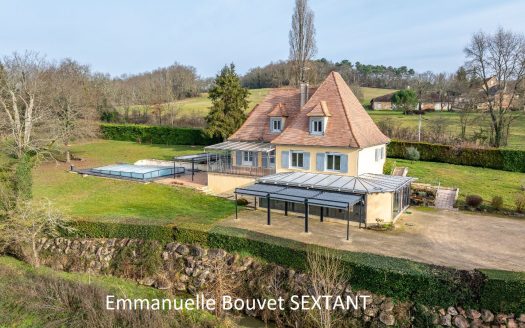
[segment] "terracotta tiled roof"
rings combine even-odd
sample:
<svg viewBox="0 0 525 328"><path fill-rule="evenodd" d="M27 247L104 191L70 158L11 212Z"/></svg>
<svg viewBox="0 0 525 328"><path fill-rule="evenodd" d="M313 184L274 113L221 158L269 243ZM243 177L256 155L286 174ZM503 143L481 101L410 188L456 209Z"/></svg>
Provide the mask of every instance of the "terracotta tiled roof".
<svg viewBox="0 0 525 328"><path fill-rule="evenodd" d="M288 88L282 88L272 89L260 104L259 104L251 111L243 125L231 136L227 139L233 141L258 141L271 142L278 134L270 132L269 121L269 115L272 116L275 112L276 107L279 108L279 103L284 108L287 116L284 125L284 129L292 123L295 116L300 111L300 92L299 88Z"/></svg>
<svg viewBox="0 0 525 328"><path fill-rule="evenodd" d="M288 115L286 111L285 105L283 103L279 103L275 105L273 109L267 116L272 117L287 117Z"/></svg>
<svg viewBox="0 0 525 328"><path fill-rule="evenodd" d="M332 72L319 87L300 111L291 123L287 125L282 133L271 142L275 144L300 145L363 148L387 143L389 140L379 129L357 99L343 79L337 72ZM322 101L325 101L330 111L331 116L328 120L324 135L311 135L309 132L309 118L307 114Z"/></svg>
<svg viewBox="0 0 525 328"><path fill-rule="evenodd" d="M307 116L312 117L330 117L331 115L328 109L327 103L325 101L321 101L320 103L315 106L314 107L307 115Z"/></svg>

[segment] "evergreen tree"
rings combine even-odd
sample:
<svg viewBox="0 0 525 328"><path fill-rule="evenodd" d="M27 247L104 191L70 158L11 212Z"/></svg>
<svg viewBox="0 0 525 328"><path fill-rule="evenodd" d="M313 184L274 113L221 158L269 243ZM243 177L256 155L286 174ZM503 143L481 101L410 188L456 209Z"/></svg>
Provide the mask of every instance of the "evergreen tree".
<svg viewBox="0 0 525 328"><path fill-rule="evenodd" d="M394 104L397 109L403 110L404 114L414 109L419 101L417 96L415 92L409 89L398 90L393 96L392 99L392 104Z"/></svg>
<svg viewBox="0 0 525 328"><path fill-rule="evenodd" d="M241 86L241 82L239 77L236 73L234 64L232 62L229 66L225 65L215 80L213 86L209 92L209 98L212 102L212 106L210 111L206 118L207 125L206 132L210 137L219 137L224 140L236 131L243 123L246 118L245 110L248 108L248 99L249 91Z"/></svg>

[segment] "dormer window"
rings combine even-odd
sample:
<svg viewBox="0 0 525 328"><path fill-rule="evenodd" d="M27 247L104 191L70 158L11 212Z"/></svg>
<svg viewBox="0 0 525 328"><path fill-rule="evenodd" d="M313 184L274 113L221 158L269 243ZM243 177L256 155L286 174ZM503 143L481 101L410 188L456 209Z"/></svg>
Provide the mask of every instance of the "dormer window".
<svg viewBox="0 0 525 328"><path fill-rule="evenodd" d="M324 133L324 118L311 118L310 121L310 133L314 135L323 135Z"/></svg>
<svg viewBox="0 0 525 328"><path fill-rule="evenodd" d="M325 101L321 101L313 107L311 111L306 115L310 117L309 123L310 121L310 134L315 135L324 135L328 119L331 115L328 109L328 105Z"/></svg>
<svg viewBox="0 0 525 328"><path fill-rule="evenodd" d="M282 130L283 123L283 119L281 118L275 117L270 119L270 129L272 133L280 133Z"/></svg>

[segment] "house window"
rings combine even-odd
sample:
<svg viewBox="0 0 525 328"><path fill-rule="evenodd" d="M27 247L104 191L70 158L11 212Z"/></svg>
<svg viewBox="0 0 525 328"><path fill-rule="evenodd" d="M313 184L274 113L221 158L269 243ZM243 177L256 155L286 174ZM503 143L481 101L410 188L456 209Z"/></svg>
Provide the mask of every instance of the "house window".
<svg viewBox="0 0 525 328"><path fill-rule="evenodd" d="M341 155L335 154L327 154L326 159L326 169L330 171L340 171L341 169Z"/></svg>
<svg viewBox="0 0 525 328"><path fill-rule="evenodd" d="M282 130L282 119L280 118L273 118L271 119L270 120L271 132L281 132Z"/></svg>
<svg viewBox="0 0 525 328"><path fill-rule="evenodd" d="M247 165L252 166L253 164L253 152L249 151L243 151L242 164L243 165Z"/></svg>
<svg viewBox="0 0 525 328"><path fill-rule="evenodd" d="M304 166L304 156L303 152L292 152L291 155L291 167L296 168L303 168Z"/></svg>
<svg viewBox="0 0 525 328"><path fill-rule="evenodd" d="M322 118L314 118L316 119L311 119L310 128L311 134L320 135L321 135L324 133L323 120Z"/></svg>
<svg viewBox="0 0 525 328"><path fill-rule="evenodd" d="M384 159L385 157L385 148L383 147L379 148L376 148L375 151L375 160L376 162Z"/></svg>

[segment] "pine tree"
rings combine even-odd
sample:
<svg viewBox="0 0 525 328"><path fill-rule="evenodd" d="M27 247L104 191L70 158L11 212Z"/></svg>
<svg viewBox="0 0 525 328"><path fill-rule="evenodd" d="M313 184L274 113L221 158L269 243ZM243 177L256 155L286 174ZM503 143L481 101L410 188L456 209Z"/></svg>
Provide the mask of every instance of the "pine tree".
<svg viewBox="0 0 525 328"><path fill-rule="evenodd" d="M210 111L206 118L207 125L206 132L210 137L219 137L224 140L236 131L242 125L246 118L245 110L249 107L247 98L250 92L247 89L242 87L239 77L236 73L234 63L229 65L225 65L215 80L212 88L209 92L209 98L212 102L212 106Z"/></svg>

